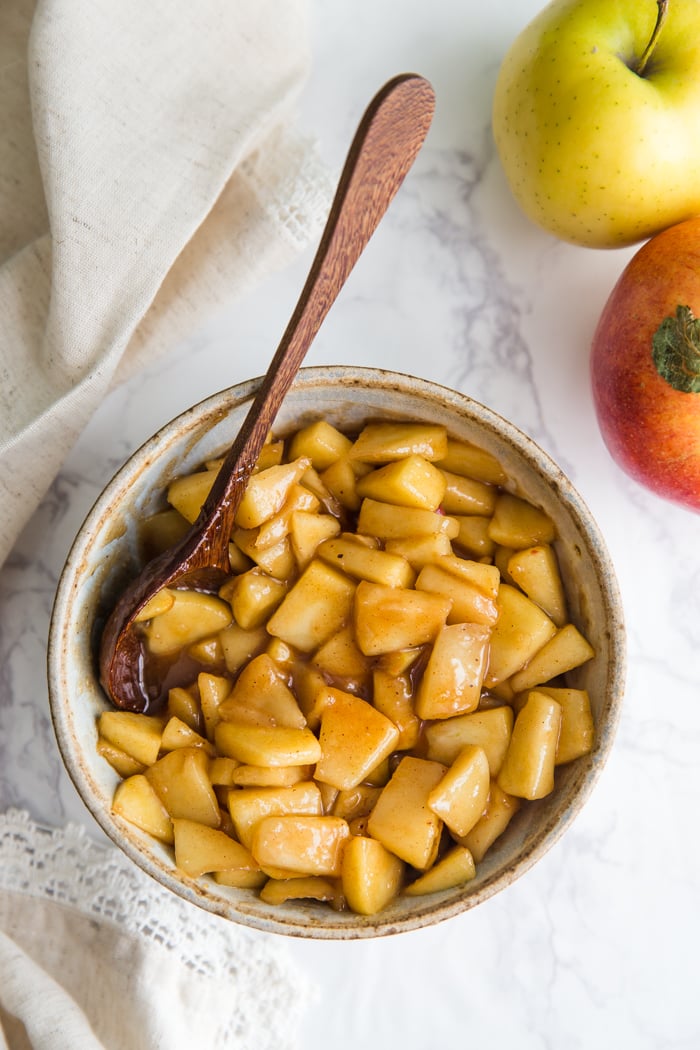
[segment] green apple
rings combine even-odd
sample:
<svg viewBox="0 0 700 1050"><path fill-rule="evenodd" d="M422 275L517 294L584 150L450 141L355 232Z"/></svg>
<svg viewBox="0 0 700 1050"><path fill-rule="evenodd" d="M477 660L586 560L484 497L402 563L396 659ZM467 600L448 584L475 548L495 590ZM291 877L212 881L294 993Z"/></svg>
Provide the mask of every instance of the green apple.
<svg viewBox="0 0 700 1050"><path fill-rule="evenodd" d="M684 0L554 0L520 33L503 61L496 84L493 108L493 129L497 149L514 196L529 218L560 238L584 246L606 248L633 244L700 212L700 1Z"/></svg>
<svg viewBox="0 0 700 1050"><path fill-rule="evenodd" d="M611 455L625 471L656 494L700 513L700 217L673 226L652 238L638 249L623 271L604 308L594 335L591 354L591 373L594 402L602 435Z"/></svg>

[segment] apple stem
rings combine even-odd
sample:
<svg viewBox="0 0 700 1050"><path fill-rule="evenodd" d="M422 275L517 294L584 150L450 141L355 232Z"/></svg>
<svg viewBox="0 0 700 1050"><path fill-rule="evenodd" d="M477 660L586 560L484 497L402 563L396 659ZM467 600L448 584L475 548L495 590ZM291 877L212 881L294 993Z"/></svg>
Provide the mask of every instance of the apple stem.
<svg viewBox="0 0 700 1050"><path fill-rule="evenodd" d="M643 53L635 71L638 76L643 77L645 73L648 62L655 48L662 28L667 16L668 10L669 0L657 0L657 16L655 25L650 39Z"/></svg>

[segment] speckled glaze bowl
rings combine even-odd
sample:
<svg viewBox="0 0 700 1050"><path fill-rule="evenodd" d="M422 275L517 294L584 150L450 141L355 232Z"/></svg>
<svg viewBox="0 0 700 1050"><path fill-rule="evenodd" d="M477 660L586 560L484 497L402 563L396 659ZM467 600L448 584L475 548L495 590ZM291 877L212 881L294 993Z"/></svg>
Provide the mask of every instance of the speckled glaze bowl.
<svg viewBox="0 0 700 1050"><path fill-rule="evenodd" d="M176 871L171 851L112 813L111 804L118 777L96 750L96 718L108 703L98 683L95 653L101 627L119 592L138 569L137 534L139 521L162 505L164 488L174 476L190 471L231 444L260 380L252 380L214 395L176 418L145 443L128 461L99 497L75 540L58 587L50 633L49 654L50 705L60 751L71 778L90 812L115 844L155 879L191 902L230 919L264 931L322 939L352 939L393 934L430 925L466 911L505 888L534 865L570 825L588 797L613 744L624 688L625 646L622 609L613 567L598 529L583 501L555 463L518 429L469 397L416 378L374 369L331 367L302 369L281 410L274 430L281 435L322 416L341 429L353 431L368 419L420 420L446 425L452 437L475 442L497 456L522 495L542 507L555 523L558 537L556 547L568 593L570 617L594 645L596 657L568 678L571 685L589 690L597 729L593 753L557 770L555 791L546 798L523 807L478 867L477 878L462 887L422 897L401 897L378 916L364 917L310 902L268 906L252 891L221 887L208 877L192 880Z"/></svg>

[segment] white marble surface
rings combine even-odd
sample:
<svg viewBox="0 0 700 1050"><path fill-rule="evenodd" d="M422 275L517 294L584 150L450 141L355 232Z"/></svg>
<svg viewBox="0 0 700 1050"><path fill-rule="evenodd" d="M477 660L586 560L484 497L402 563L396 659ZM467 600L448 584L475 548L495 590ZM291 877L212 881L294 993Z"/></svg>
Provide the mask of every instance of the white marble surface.
<svg viewBox="0 0 700 1050"><path fill-rule="evenodd" d="M423 153L310 352L308 363L376 365L413 373L463 390L507 416L537 440L567 471L600 523L618 571L629 633L629 677L623 716L612 757L578 822L538 866L503 894L456 920L422 932L356 943L292 941L288 948L319 986L318 1002L306 1021L305 1050L389 1045L414 1050L463 1045L530 1050L588 1047L687 1048L700 1046L697 946L700 936L700 861L698 759L700 752L700 531L698 517L655 498L622 475L607 455L598 433L588 385L588 346L600 308L631 251L597 252L564 245L529 225L512 204L495 156L489 128L490 98L499 61L512 38L541 5L533 0L360 1L344 5L313 3L313 72L303 99L302 118L332 168L338 168L364 106L380 85L398 71L415 70L433 80L438 100L435 121ZM309 259L304 258L239 305L227 305L203 328L174 348L171 358L111 395L85 433L0 574L0 810L17 805L52 825L74 820L96 829L62 769L49 719L44 667L48 619L57 577L70 541L100 488L129 452L166 420L203 396L264 370L298 294Z"/></svg>

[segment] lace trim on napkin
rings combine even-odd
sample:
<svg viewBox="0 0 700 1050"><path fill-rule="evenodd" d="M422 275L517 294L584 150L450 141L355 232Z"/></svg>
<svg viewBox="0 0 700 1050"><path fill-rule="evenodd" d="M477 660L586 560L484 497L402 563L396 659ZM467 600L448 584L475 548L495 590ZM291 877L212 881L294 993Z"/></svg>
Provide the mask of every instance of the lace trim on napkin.
<svg viewBox="0 0 700 1050"><path fill-rule="evenodd" d="M110 846L103 846L91 840L82 827L70 824L61 830L39 825L24 811L10 810L0 816L0 891L12 892L73 908L95 920L115 924L122 932L144 938L166 951L176 953L179 963L204 978L235 982L240 1004L253 1003L255 1012L264 1016L267 1039L258 1039L256 1046L291 1047L290 1033L296 1032L312 996L312 986L287 957L285 946L276 938L248 930L195 907L159 885ZM249 1019L240 1017L237 1028L244 1030Z"/></svg>

